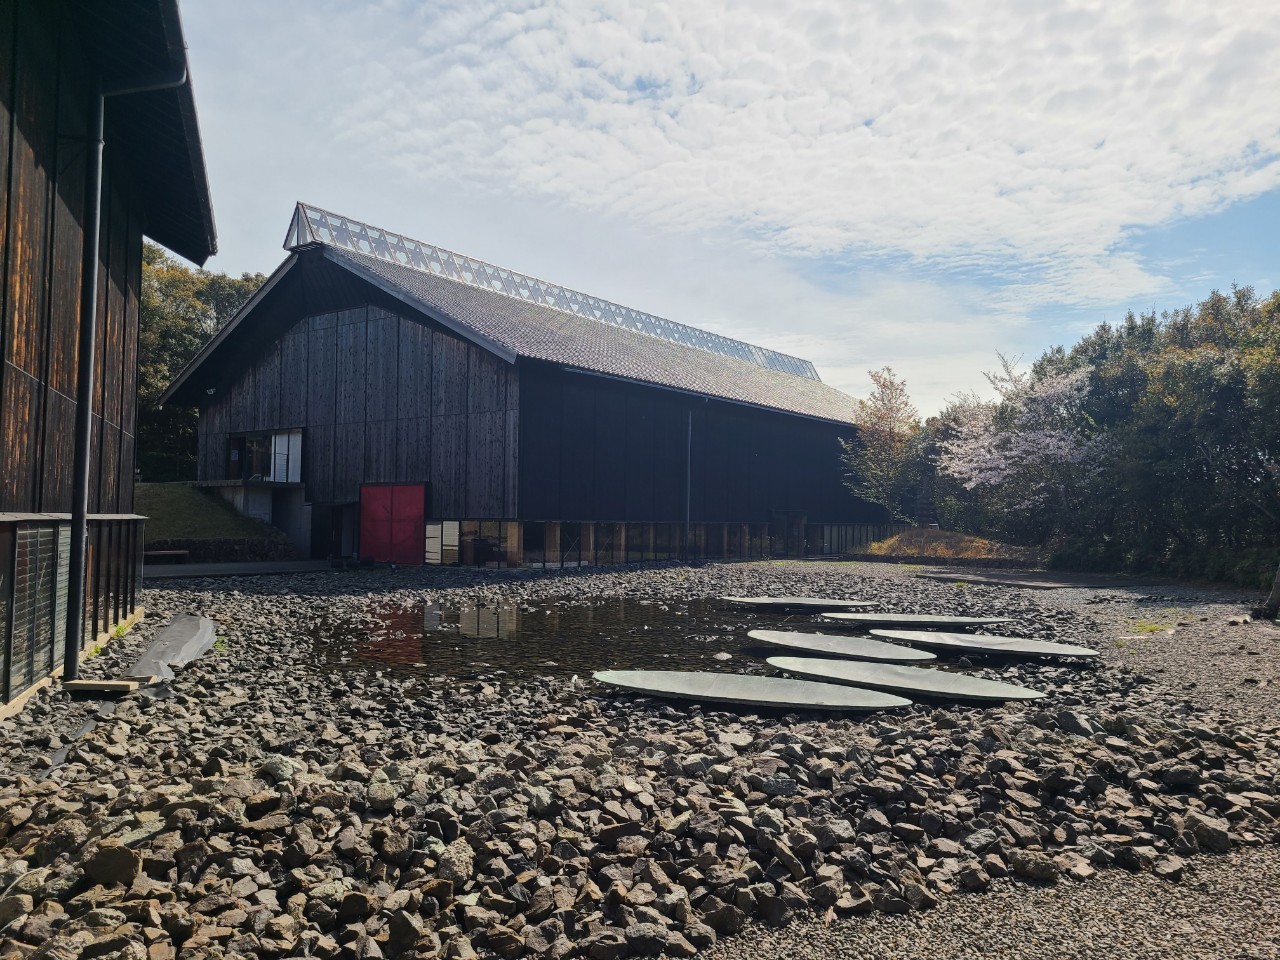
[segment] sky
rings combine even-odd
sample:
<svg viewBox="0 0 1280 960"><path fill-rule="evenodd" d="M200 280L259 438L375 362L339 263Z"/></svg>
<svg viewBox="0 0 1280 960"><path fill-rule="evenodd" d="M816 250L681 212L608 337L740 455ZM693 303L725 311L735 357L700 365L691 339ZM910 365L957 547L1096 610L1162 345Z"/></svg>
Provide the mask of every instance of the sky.
<svg viewBox="0 0 1280 960"><path fill-rule="evenodd" d="M274 270L296 200L633 307L812 360L824 381L858 397L869 393L868 369L893 366L926 416L961 391L982 391L999 353L1031 359L1127 312L1178 308L1238 282L1268 294L1280 285L1280 4L1250 0L1068 3L807 0L652 2L629 0L380 0L181 0L221 249L207 267L234 273Z"/></svg>

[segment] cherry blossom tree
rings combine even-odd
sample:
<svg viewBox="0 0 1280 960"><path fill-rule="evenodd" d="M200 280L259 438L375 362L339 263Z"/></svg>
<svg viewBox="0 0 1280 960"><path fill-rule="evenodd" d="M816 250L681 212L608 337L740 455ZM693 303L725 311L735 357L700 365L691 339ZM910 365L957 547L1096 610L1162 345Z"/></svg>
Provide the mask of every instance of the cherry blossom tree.
<svg viewBox="0 0 1280 960"><path fill-rule="evenodd" d="M998 398L986 403L970 395L953 402L945 417L952 425L948 436L941 441L937 465L940 472L956 480L965 490L982 492L994 498L1001 509L1025 514L1038 513L1059 518L1071 513L1099 471L1104 446L1083 410L1089 384L1089 368L1037 376L1017 369L1016 361L1000 355L1001 369L986 376Z"/></svg>

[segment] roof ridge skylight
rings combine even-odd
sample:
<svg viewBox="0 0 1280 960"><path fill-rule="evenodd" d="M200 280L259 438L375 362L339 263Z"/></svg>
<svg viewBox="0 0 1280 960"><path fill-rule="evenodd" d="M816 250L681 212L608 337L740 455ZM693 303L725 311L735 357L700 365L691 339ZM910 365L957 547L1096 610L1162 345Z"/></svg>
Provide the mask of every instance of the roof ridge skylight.
<svg viewBox="0 0 1280 960"><path fill-rule="evenodd" d="M814 380L821 380L811 362L640 311L392 232L298 202L284 246L290 251L316 242L360 253L385 261L589 319L651 335L661 339L750 362L755 365Z"/></svg>

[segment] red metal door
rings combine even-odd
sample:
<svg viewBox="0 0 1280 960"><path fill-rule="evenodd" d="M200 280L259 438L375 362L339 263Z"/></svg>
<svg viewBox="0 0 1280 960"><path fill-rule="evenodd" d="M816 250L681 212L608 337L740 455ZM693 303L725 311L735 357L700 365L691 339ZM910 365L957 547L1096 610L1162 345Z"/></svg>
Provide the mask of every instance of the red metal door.
<svg viewBox="0 0 1280 960"><path fill-rule="evenodd" d="M370 485L361 487L360 555L378 562L390 562L411 565L423 564L424 558L425 485Z"/></svg>

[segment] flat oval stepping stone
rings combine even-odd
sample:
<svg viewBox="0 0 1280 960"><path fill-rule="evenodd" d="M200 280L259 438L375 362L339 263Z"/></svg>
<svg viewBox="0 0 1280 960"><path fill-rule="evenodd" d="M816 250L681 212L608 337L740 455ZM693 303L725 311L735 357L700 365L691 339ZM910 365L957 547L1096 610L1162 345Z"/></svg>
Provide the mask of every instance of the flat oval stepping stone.
<svg viewBox="0 0 1280 960"><path fill-rule="evenodd" d="M997 617L973 617L942 615L879 613L835 612L821 614L826 618L853 629L864 629L874 627L889 627L904 628L919 627L929 629L957 628L961 629L1013 622L1011 618Z"/></svg>
<svg viewBox="0 0 1280 960"><path fill-rule="evenodd" d="M1012 684L935 669L853 661L790 657L773 657L766 660L769 665L781 670L820 680L944 699L967 701L990 701L1033 700L1046 696L1042 692Z"/></svg>
<svg viewBox="0 0 1280 960"><path fill-rule="evenodd" d="M869 632L874 636L927 647L977 653L986 653L1011 656L1076 658L1081 659L1099 657L1098 651L1079 646L1055 642L1009 637L927 631L873 629Z"/></svg>
<svg viewBox="0 0 1280 960"><path fill-rule="evenodd" d="M594 673L595 680L633 692L653 696L754 707L848 711L866 711L910 706L911 700L877 691L817 682L784 678L680 671L622 671L608 670Z"/></svg>
<svg viewBox="0 0 1280 960"><path fill-rule="evenodd" d="M726 596L719 599L732 604L766 610L787 610L816 612L854 609L877 606L875 602L869 601L803 597L742 597Z"/></svg>
<svg viewBox="0 0 1280 960"><path fill-rule="evenodd" d="M762 643L791 650L840 657L881 662L908 662L927 661L937 659L934 654L904 646L855 636L841 636L815 633L763 630L753 630L748 633L749 637Z"/></svg>

